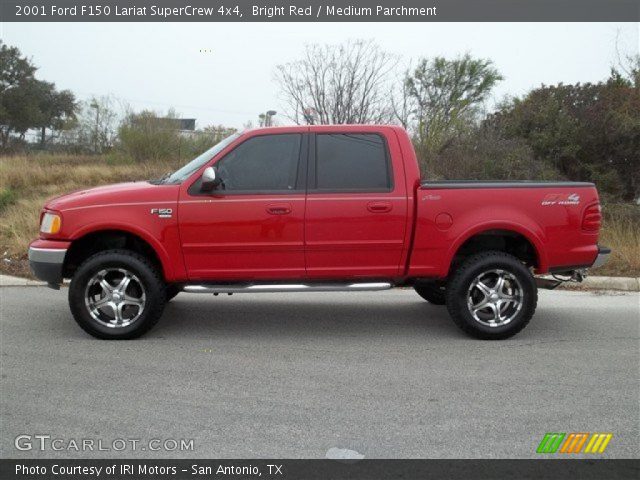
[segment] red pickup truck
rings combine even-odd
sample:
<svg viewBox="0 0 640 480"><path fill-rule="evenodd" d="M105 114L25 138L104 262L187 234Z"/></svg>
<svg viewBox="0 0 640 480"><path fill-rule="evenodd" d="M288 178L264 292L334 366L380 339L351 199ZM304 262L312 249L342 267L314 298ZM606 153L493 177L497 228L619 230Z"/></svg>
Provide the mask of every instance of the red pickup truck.
<svg viewBox="0 0 640 480"><path fill-rule="evenodd" d="M30 265L35 275L57 289L64 278L71 278L68 294L71 311L78 324L91 335L107 339L126 339L141 336L158 321L167 302L181 291L201 293L348 291L378 290L408 286L433 305L445 305L456 324L468 334L484 339L504 339L517 333L532 319L537 303L537 285L534 273L580 277L582 269L604 263L610 251L597 245L601 219L598 193L592 183L439 181L422 182L413 146L405 130L395 126L338 126L267 127L230 136L180 169L158 180L126 183L78 191L48 201L41 212L40 235L29 247Z"/></svg>

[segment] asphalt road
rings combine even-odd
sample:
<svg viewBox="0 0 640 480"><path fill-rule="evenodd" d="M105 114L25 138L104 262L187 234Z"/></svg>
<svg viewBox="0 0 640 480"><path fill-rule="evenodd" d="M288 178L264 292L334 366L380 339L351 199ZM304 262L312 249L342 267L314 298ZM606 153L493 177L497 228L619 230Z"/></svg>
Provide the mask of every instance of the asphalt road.
<svg viewBox="0 0 640 480"><path fill-rule="evenodd" d="M410 290L367 293L266 294L223 296L181 294L169 305L160 323L143 339L124 342L98 341L83 333L70 318L65 293L37 287L0 288L1 380L0 456L18 458L98 457L247 458L324 458L328 451L348 448L368 458L411 457L451 458L536 457L535 449L546 432L613 432L605 457L638 457L640 453L640 296L636 293L601 294L572 292L542 292L537 315L526 329L513 339L500 342L471 340L458 331L443 308L429 305ZM193 451L113 451L116 439L141 440L137 448L153 439L193 439ZM62 451L40 451L36 440L31 451L15 450L14 439L19 435L45 434L62 440ZM111 451L75 451L70 441L99 440Z"/></svg>

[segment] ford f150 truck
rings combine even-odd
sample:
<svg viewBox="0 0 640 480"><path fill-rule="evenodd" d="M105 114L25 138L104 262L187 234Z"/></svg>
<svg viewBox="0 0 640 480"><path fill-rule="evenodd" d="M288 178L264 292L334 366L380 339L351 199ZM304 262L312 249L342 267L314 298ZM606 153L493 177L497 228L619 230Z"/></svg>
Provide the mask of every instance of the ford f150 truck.
<svg viewBox="0 0 640 480"><path fill-rule="evenodd" d="M417 161L408 133L396 126L338 126L268 127L231 135L180 169L158 180L126 183L78 191L48 201L41 212L40 235L29 247L30 264L35 275L57 289L65 277L71 279L68 295L71 312L80 326L90 334L103 339L126 339L141 336L160 319L166 302L182 291L200 293L350 291L377 290L408 286L433 305L445 305L456 324L470 335L484 339L502 339L514 335L528 324L537 306L537 285L534 273L580 277L582 269L604 263L610 250L597 246L601 215L597 191L592 183L439 181L422 182Z"/></svg>

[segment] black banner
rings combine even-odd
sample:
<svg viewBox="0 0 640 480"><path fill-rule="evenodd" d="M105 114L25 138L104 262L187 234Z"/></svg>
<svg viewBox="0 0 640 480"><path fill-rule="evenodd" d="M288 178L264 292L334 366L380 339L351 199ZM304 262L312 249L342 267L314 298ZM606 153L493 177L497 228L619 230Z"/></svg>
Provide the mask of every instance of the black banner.
<svg viewBox="0 0 640 480"><path fill-rule="evenodd" d="M70 479L137 480L148 478L158 480L208 479L213 478L256 479L362 480L411 479L435 480L500 479L582 479L640 479L640 460L413 460L199 460L127 460L117 459L77 460L5 460L0 460L0 478L7 480L21 479L26 480Z"/></svg>
<svg viewBox="0 0 640 480"><path fill-rule="evenodd" d="M603 22L616 21L633 22L640 21L640 2L636 0L373 0L291 0L287 1L261 0L103 0L82 1L78 0L0 0L0 20L4 22L255 22L443 22L461 21L480 22L522 21Z"/></svg>

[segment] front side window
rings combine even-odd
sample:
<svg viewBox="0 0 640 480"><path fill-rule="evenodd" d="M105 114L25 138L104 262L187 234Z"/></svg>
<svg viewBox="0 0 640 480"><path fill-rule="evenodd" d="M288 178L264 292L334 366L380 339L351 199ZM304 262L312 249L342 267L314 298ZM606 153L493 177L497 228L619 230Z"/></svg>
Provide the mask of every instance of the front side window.
<svg viewBox="0 0 640 480"><path fill-rule="evenodd" d="M222 182L222 188L226 191L256 192L271 191L288 191L296 189L301 142L301 134L284 134L260 136L251 138L241 144L216 164L218 174Z"/></svg>
<svg viewBox="0 0 640 480"><path fill-rule="evenodd" d="M162 183L171 184L181 183L194 173L240 136L238 132L227 137L212 147L178 170L167 177L162 179Z"/></svg>
<svg viewBox="0 0 640 480"><path fill-rule="evenodd" d="M316 188L320 190L341 191L387 191L391 189L391 176L386 148L383 138L377 134L317 134L316 139Z"/></svg>

